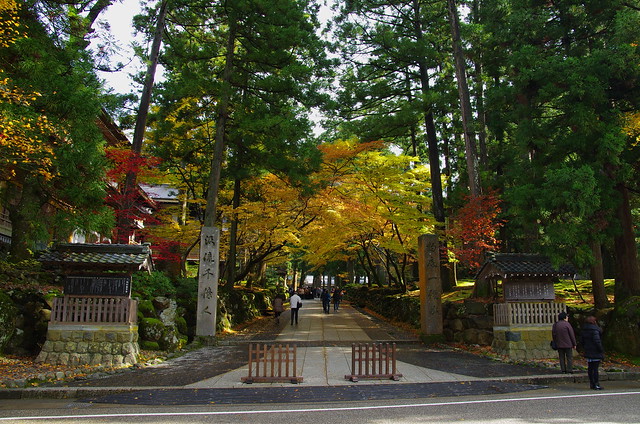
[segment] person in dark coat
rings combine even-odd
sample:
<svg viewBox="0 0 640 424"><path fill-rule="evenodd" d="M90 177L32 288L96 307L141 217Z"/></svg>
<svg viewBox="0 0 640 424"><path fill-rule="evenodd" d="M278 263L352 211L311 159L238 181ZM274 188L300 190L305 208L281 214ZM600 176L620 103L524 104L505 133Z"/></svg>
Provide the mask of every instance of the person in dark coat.
<svg viewBox="0 0 640 424"><path fill-rule="evenodd" d="M323 289L321 296L321 298L323 306L323 310L326 314L330 313L330 311L331 295L327 289Z"/></svg>
<svg viewBox="0 0 640 424"><path fill-rule="evenodd" d="M581 339L584 350L584 356L586 357L588 364L588 373L591 389L598 390L604 389L599 384L599 367L600 363L604 358L604 351L602 343L602 330L597 324L596 318L593 315L586 318L581 331Z"/></svg>
<svg viewBox="0 0 640 424"><path fill-rule="evenodd" d="M281 294L277 294L273 302L273 307L275 318L276 324L279 324L279 318L282 313L284 310L284 298Z"/></svg>
<svg viewBox="0 0 640 424"><path fill-rule="evenodd" d="M334 312L337 312L339 308L339 305L341 301L342 297L342 290L336 287L333 292L332 299L333 300Z"/></svg>
<svg viewBox="0 0 640 424"><path fill-rule="evenodd" d="M571 374L573 371L573 351L576 347L576 340L574 331L571 325L568 321L568 316L566 312L562 312L558 314L558 321L552 325L552 337L556 344L559 357L560 368L562 373L567 373Z"/></svg>

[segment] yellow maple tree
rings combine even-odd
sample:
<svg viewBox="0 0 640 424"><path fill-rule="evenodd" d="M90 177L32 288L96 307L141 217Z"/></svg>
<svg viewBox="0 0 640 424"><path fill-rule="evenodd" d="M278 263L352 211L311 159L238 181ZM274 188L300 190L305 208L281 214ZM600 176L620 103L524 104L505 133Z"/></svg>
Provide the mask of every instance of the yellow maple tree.
<svg viewBox="0 0 640 424"><path fill-rule="evenodd" d="M433 231L434 220L431 212L429 167L419 164L415 158L404 155L397 155L387 150L385 143L378 141L363 144L356 139L334 141L320 146L324 160L321 170L312 177L320 189L309 201L317 212L317 216L301 233L299 247L304 253L303 258L318 270L333 262L356 261L369 276L373 276L376 267L383 266L393 283L405 288L409 280L410 265L415 262L418 235Z"/></svg>
<svg viewBox="0 0 640 424"><path fill-rule="evenodd" d="M16 1L12 0L0 0L0 47L7 47L13 43L20 36L18 14L18 5Z"/></svg>
<svg viewBox="0 0 640 424"><path fill-rule="evenodd" d="M21 89L13 85L13 81L0 69L0 178L5 181L13 179L22 171L50 179L56 174L53 165L55 144L65 139L65 130L51 123L48 117L33 108L32 104L41 94ZM22 37L18 15L19 6L14 0L0 0L0 48L8 47Z"/></svg>

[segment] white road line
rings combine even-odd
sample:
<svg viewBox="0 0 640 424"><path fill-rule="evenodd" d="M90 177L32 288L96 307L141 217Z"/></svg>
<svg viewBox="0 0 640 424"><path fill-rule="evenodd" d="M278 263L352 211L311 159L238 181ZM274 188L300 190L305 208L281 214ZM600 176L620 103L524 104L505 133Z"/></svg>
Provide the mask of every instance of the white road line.
<svg viewBox="0 0 640 424"><path fill-rule="evenodd" d="M73 419L88 419L111 418L186 416L210 416L233 415L271 414L278 413L287 414L292 413L325 412L332 411L373 410L443 406L501 403L533 401L548 400L557 400L563 398L585 398L640 395L640 391L622 392L602 393L582 394L558 396L549 396L518 398L442 402L376 406L368 406L325 408L293 409L253 410L223 411L185 412L150 413L93 414L86 415L42 416L8 417L0 417L0 421L52 420Z"/></svg>

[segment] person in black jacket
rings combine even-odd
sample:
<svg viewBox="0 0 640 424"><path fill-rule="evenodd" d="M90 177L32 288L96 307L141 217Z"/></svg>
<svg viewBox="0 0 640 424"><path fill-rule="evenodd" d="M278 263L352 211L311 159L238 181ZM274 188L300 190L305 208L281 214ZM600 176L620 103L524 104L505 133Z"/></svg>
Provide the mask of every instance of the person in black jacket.
<svg viewBox="0 0 640 424"><path fill-rule="evenodd" d="M591 389L598 390L604 389L599 384L599 367L600 363L604 358L604 350L602 344L602 330L597 324L596 318L593 316L586 317L586 320L582 327L581 334L582 343L584 350L584 355L587 359L588 365L588 373Z"/></svg>

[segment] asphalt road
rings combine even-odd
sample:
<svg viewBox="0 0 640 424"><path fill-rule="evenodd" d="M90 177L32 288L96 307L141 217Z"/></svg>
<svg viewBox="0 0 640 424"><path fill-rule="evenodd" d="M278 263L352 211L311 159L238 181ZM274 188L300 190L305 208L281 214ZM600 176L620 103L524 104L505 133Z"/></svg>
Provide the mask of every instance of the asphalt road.
<svg viewBox="0 0 640 424"><path fill-rule="evenodd" d="M428 398L418 398L409 400L347 401L324 402L320 399L309 399L308 403L220 405L213 403L203 406L131 406L115 404L86 403L79 400L3 400L0 406L0 422L21 423L45 422L50 423L152 423L156 424L199 423L310 423L314 424L339 423L515 423L640 423L640 381L611 381L603 392L586 389L584 384L571 383L517 393Z"/></svg>

